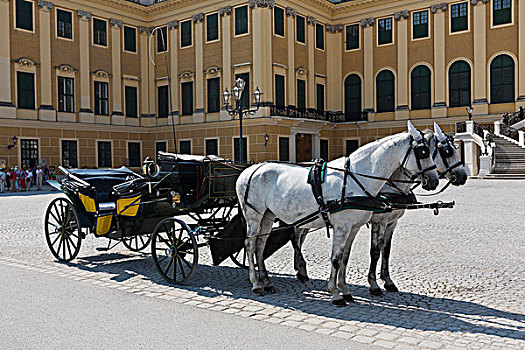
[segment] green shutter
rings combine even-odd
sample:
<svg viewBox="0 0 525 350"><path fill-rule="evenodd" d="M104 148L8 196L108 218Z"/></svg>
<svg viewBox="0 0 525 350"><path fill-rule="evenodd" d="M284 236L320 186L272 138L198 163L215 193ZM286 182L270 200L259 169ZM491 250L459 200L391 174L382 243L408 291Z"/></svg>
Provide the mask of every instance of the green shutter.
<svg viewBox="0 0 525 350"><path fill-rule="evenodd" d="M451 5L451 31L454 32L464 31L468 29L468 4L465 2L463 3Z"/></svg>
<svg viewBox="0 0 525 350"><path fill-rule="evenodd" d="M493 0L493 25L500 25L510 23L512 22L512 10L511 8L512 4L512 0Z"/></svg>
<svg viewBox="0 0 525 350"><path fill-rule="evenodd" d="M27 109L35 109L35 96L34 77L34 73L17 72L17 86L18 108Z"/></svg>
<svg viewBox="0 0 525 350"><path fill-rule="evenodd" d="M234 161L240 161L245 162L247 159L247 154L248 156L247 149L247 141L246 137L242 137L242 159L240 156L240 149L239 138L235 138L234 141Z"/></svg>
<svg viewBox="0 0 525 350"><path fill-rule="evenodd" d="M168 87L167 85L165 86L160 86L157 88L158 98L158 117L161 118L168 117L169 111L169 100L168 91Z"/></svg>
<svg viewBox="0 0 525 350"><path fill-rule="evenodd" d="M284 19L284 11L282 8L278 7L274 7L274 32L276 35L285 36Z"/></svg>
<svg viewBox="0 0 525 350"><path fill-rule="evenodd" d="M179 153L182 154L192 154L191 151L191 140L183 140L185 141L180 141L179 145L180 145L179 149Z"/></svg>
<svg viewBox="0 0 525 350"><path fill-rule="evenodd" d="M134 28L125 26L124 29L124 50L132 52L136 52L136 29Z"/></svg>
<svg viewBox="0 0 525 350"><path fill-rule="evenodd" d="M361 79L357 74L352 74L346 78L344 83L345 95L345 121L355 121L361 119L361 108L362 103L361 98Z"/></svg>
<svg viewBox="0 0 525 350"><path fill-rule="evenodd" d="M464 61L457 61L450 67L449 72L449 103L450 107L470 106L471 102L471 73L470 66Z"/></svg>
<svg viewBox="0 0 525 350"><path fill-rule="evenodd" d="M248 7L246 6L241 6L243 7L239 7L235 8L235 35L239 35L248 33Z"/></svg>
<svg viewBox="0 0 525 350"><path fill-rule="evenodd" d="M182 115L192 115L193 113L193 82L191 82L181 83L182 87Z"/></svg>
<svg viewBox="0 0 525 350"><path fill-rule="evenodd" d="M411 92L412 108L413 110L428 109L431 107L431 98L430 94L431 90L431 73L429 68L425 66L418 66L412 71L411 80Z"/></svg>
<svg viewBox="0 0 525 350"><path fill-rule="evenodd" d="M380 19L378 22L378 29L379 33L378 44L380 45L392 43L392 18L383 18L385 19Z"/></svg>
<svg viewBox="0 0 525 350"><path fill-rule="evenodd" d="M324 26L320 24L316 24L316 48L319 49L324 50L325 47L324 42Z"/></svg>
<svg viewBox="0 0 525 350"><path fill-rule="evenodd" d="M138 142L129 142L128 145L128 154L129 166L134 167L140 167L141 165L140 143Z"/></svg>
<svg viewBox="0 0 525 350"><path fill-rule="evenodd" d="M296 39L298 42L305 43L305 18L301 16L296 16Z"/></svg>
<svg viewBox="0 0 525 350"><path fill-rule="evenodd" d="M112 167L112 157L111 146L111 142L103 141L98 141L98 167Z"/></svg>
<svg viewBox="0 0 525 350"><path fill-rule="evenodd" d="M207 42L217 40L219 39L218 22L218 15L216 12L215 14L207 15L206 18L206 28Z"/></svg>
<svg viewBox="0 0 525 350"><path fill-rule="evenodd" d="M328 161L329 159L329 157L328 140L324 139L321 139L320 142L320 155L323 160Z"/></svg>
<svg viewBox="0 0 525 350"><path fill-rule="evenodd" d="M303 80L298 79L297 82L297 108L303 109L306 108L306 82Z"/></svg>
<svg viewBox="0 0 525 350"><path fill-rule="evenodd" d="M324 100L325 102L324 96L325 88L324 90L324 85L320 84L316 84L317 102L317 111L322 113L323 111L324 113Z"/></svg>
<svg viewBox="0 0 525 350"><path fill-rule="evenodd" d="M394 112L394 107L395 95L394 93L395 89L394 85L395 83L395 79L393 73L387 70L385 70L378 74L376 80L376 84L377 108L377 112Z"/></svg>
<svg viewBox="0 0 525 350"><path fill-rule="evenodd" d="M181 23L180 27L181 29L181 47L185 47L193 45L192 44L192 25L191 20L189 20Z"/></svg>
<svg viewBox="0 0 525 350"><path fill-rule="evenodd" d="M491 64L491 103L507 103L515 101L515 82L514 80L515 68L513 59L507 55L500 55L493 60Z"/></svg>
<svg viewBox="0 0 525 350"><path fill-rule="evenodd" d="M290 161L289 153L289 138L287 137L279 137L279 160L282 161Z"/></svg>
<svg viewBox="0 0 525 350"><path fill-rule="evenodd" d="M285 77L281 75L275 75L275 105L277 106L284 107L285 103Z"/></svg>
<svg viewBox="0 0 525 350"><path fill-rule="evenodd" d="M167 27L161 27L160 30L156 31L157 39L157 52L163 52L167 51L168 45L168 40Z"/></svg>
<svg viewBox="0 0 525 350"><path fill-rule="evenodd" d="M125 89L125 93L126 113L126 117L138 117L137 98L137 88L135 87L126 86Z"/></svg>
<svg viewBox="0 0 525 350"><path fill-rule="evenodd" d="M219 112L220 108L220 78L207 79L207 101L208 113L212 113Z"/></svg>
<svg viewBox="0 0 525 350"><path fill-rule="evenodd" d="M206 144L206 148L205 153L206 151L206 156L214 155L218 156L218 140L216 139L207 139L205 143Z"/></svg>
<svg viewBox="0 0 525 350"><path fill-rule="evenodd" d="M21 0L16 0L16 28L28 30L33 31L33 2L29 1Z"/></svg>
<svg viewBox="0 0 525 350"><path fill-rule="evenodd" d="M413 38L415 39L428 37L428 11L420 11L422 12L417 12L413 14Z"/></svg>
<svg viewBox="0 0 525 350"><path fill-rule="evenodd" d="M360 48L359 47L359 24L353 24L355 25L350 25L346 27L346 50L351 50Z"/></svg>

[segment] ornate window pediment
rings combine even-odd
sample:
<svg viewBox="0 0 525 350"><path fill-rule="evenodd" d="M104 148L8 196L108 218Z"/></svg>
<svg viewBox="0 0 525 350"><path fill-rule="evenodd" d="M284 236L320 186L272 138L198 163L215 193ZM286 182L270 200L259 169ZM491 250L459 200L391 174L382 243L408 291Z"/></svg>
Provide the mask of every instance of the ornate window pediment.
<svg viewBox="0 0 525 350"><path fill-rule="evenodd" d="M79 71L70 65L66 64L61 64L61 65L54 67L59 71L65 73L74 73Z"/></svg>
<svg viewBox="0 0 525 350"><path fill-rule="evenodd" d="M12 61L22 66L29 67L33 67L39 65L32 60L32 59L26 57L22 57L14 60Z"/></svg>
<svg viewBox="0 0 525 350"><path fill-rule="evenodd" d="M100 69L93 72L92 71L92 75L93 75L98 78L109 78L112 76L109 73L101 69Z"/></svg>
<svg viewBox="0 0 525 350"><path fill-rule="evenodd" d="M208 76L214 76L218 75L218 74L221 70L222 69L216 66L210 66L203 72Z"/></svg>
<svg viewBox="0 0 525 350"><path fill-rule="evenodd" d="M303 67L299 67L295 69L295 70L299 76L304 76L308 75L308 71Z"/></svg>
<svg viewBox="0 0 525 350"><path fill-rule="evenodd" d="M180 75L179 73L179 78L186 79L188 79L194 76L195 74L195 73L188 70L187 71L183 71Z"/></svg>

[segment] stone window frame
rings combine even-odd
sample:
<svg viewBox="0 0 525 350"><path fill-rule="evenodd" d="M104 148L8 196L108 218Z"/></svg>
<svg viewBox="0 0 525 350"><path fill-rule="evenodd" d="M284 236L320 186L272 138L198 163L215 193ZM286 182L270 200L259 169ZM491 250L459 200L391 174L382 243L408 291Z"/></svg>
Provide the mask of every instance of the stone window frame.
<svg viewBox="0 0 525 350"><path fill-rule="evenodd" d="M325 76L317 75L316 73L315 80L315 108L317 111L318 103L318 96L317 92L318 85L322 85L323 87L323 109L322 113L327 111L327 79Z"/></svg>
<svg viewBox="0 0 525 350"><path fill-rule="evenodd" d="M489 3L490 9L490 29L495 29L502 28L515 25L515 5L514 0L510 0L511 2L511 22L509 23L497 24L496 26L494 23L494 1L490 1ZM525 5L521 5L519 6L523 6Z"/></svg>
<svg viewBox="0 0 525 350"><path fill-rule="evenodd" d="M75 73L73 72L70 73L66 72L61 72L57 70L56 75L56 79L57 107L56 109L57 113L69 115L74 114L76 113L75 108L77 104L76 101L77 94L76 93L77 87ZM68 78L73 79L73 112L63 111L59 111L59 78Z"/></svg>
<svg viewBox="0 0 525 350"><path fill-rule="evenodd" d="M435 78L435 73L433 67L427 62L421 61L416 63L409 69L408 78L408 84L409 88L408 91L408 95L410 110L430 110L435 102L434 90L435 82L434 84ZM430 72L430 81L429 79L430 89L429 93L430 95L430 103L428 108L419 108L413 109L412 90L412 75L415 69L421 66L426 67ZM397 80L396 83L397 85Z"/></svg>
<svg viewBox="0 0 525 350"><path fill-rule="evenodd" d="M374 76L374 110L378 113L394 113L397 105L398 93L398 79L397 72L393 67L389 66L384 66L386 67L382 67L377 70ZM393 87L394 85L393 94L394 92L393 106L393 110L391 111L383 111L379 112L378 109L378 97L377 90L378 92L377 83L377 79L380 73L381 73L386 70L389 71L393 74L394 78Z"/></svg>
<svg viewBox="0 0 525 350"><path fill-rule="evenodd" d="M164 54L169 53L170 49L169 40L170 35L169 32L170 32L167 27L167 25L166 25L158 27L155 33L155 54ZM166 45L165 50L159 51L159 41L161 37L161 33L163 28L165 28L166 32L165 45Z"/></svg>
<svg viewBox="0 0 525 350"><path fill-rule="evenodd" d="M27 111L33 111L36 113L38 109L38 91L37 89L38 85L37 80L38 76L37 73L36 64L32 61L28 60L31 64L21 64L21 62L15 62L14 67L14 77L15 75L14 84L14 101L16 102L17 114L20 110ZM34 75L34 101L35 109L20 109L18 106L18 85L17 72L30 73Z"/></svg>
<svg viewBox="0 0 525 350"><path fill-rule="evenodd" d="M281 38L285 38L286 36L286 9L280 6L275 5L273 10L272 13L272 31L273 35L277 36ZM283 18L283 35L277 34L275 31L275 9L278 8L281 10L282 10Z"/></svg>
<svg viewBox="0 0 525 350"><path fill-rule="evenodd" d="M124 102L123 105L123 112L125 117L130 118L136 119L140 118L140 90L139 81L137 80L126 80L122 85L123 90L122 94ZM126 107L126 87L131 87L136 89L137 93L137 99L136 103L137 111L137 116L135 117L127 117L126 112L127 114Z"/></svg>
<svg viewBox="0 0 525 350"><path fill-rule="evenodd" d="M275 105L276 103L277 97L276 92L277 94L276 83L276 75L279 75L284 77L284 106L287 106L287 102L289 98L287 92L287 87L288 83L287 82L288 78L287 69L286 67L276 66L274 64L273 69L273 83L272 81L273 87L273 100Z"/></svg>
<svg viewBox="0 0 525 350"><path fill-rule="evenodd" d="M362 30L361 25L357 22L355 23L351 23L344 26L344 40L345 52L349 52L358 51L362 49ZM347 28L353 26L357 26L358 30L358 36L359 34L358 41L358 47L356 48L351 49L347 49Z"/></svg>
<svg viewBox="0 0 525 350"><path fill-rule="evenodd" d="M219 155L220 153L220 137L218 136L214 137L205 137L204 140L204 155L207 156L207 141L210 140L216 140L217 142L217 153L219 153L219 154L216 154L216 156L221 156Z"/></svg>
<svg viewBox="0 0 525 350"><path fill-rule="evenodd" d="M250 140L252 136L253 135L248 135L244 133L243 134L243 139L246 139L246 145L247 146L242 149L245 150L246 154L246 160L247 162L250 158L249 159L250 153ZM235 141L236 139L240 139L240 134L239 136L238 131L235 135L231 136L232 143L231 147L232 155L231 159L235 161L242 161L239 159L240 160L235 160Z"/></svg>
<svg viewBox="0 0 525 350"><path fill-rule="evenodd" d="M77 166L81 165L80 164L80 154L79 139L77 138L65 137L63 138L59 138L59 145L60 163L63 167L64 166L63 159L63 146L62 142L65 141L75 141L76 143L76 150Z"/></svg>
<svg viewBox="0 0 525 350"><path fill-rule="evenodd" d="M142 163L141 161L143 158L143 144L142 140L126 140L126 161L129 161L129 166L132 167L141 167ZM131 165L130 159L129 146L130 143L138 143L139 145L139 164L138 166L134 165ZM128 166L127 163L126 166Z"/></svg>
<svg viewBox="0 0 525 350"><path fill-rule="evenodd" d="M24 29L22 28L18 28L16 25L16 1L17 0L13 1L13 26L15 31L20 31L22 32L35 34L36 32L36 13L35 8L36 2L32 0L23 0L32 4L32 25L33 29L31 30Z"/></svg>
<svg viewBox="0 0 525 350"><path fill-rule="evenodd" d="M376 31L376 47L384 47L391 46L396 44L395 37L396 39L396 32L395 30L396 22L393 15L388 15L390 16L385 16L377 18L375 23L377 28ZM390 18L391 20L391 26L392 38L391 42L382 44L379 43L379 36L380 30L379 21L382 20L387 19Z"/></svg>
<svg viewBox="0 0 525 350"><path fill-rule="evenodd" d="M157 118L157 119L162 118L169 118L171 112L170 109L170 99L171 97L169 81L167 77L161 77L163 78L158 78L155 87L155 114ZM159 114L159 96L158 92L160 87L167 87L167 106L168 112L166 116L160 117Z"/></svg>
<svg viewBox="0 0 525 350"><path fill-rule="evenodd" d="M429 9L419 9L410 12L410 16L411 20L410 19L411 29L411 41L418 41L427 40L432 38L432 17L431 13ZM414 38L414 14L417 13L425 12L426 10L428 17L427 27L428 25L428 35L425 37L418 38Z"/></svg>
<svg viewBox="0 0 525 350"><path fill-rule="evenodd" d="M218 42L221 40L221 17L217 11L214 12L212 12L205 15L205 30L204 28L205 34L205 42L206 44ZM217 39L208 41L208 17L212 15L217 15L217 35L218 35Z"/></svg>
<svg viewBox="0 0 525 350"><path fill-rule="evenodd" d="M93 95L93 105L92 103L93 108L93 112L95 115L99 115L99 114L95 114L95 103L96 99L95 92L95 82L106 83L107 83L108 87L108 114L106 115L100 114L102 116L111 116L111 112L112 106L111 104L112 100L111 96L112 88L109 74L105 74L104 76L98 75L93 74L92 84L91 87Z"/></svg>
<svg viewBox="0 0 525 350"><path fill-rule="evenodd" d="M109 48L109 21L106 19L99 17L94 16L92 17L91 30L91 37L92 35L91 45L97 47L106 49ZM96 44L95 41L95 20L105 21L106 25L106 45Z"/></svg>
<svg viewBox="0 0 525 350"><path fill-rule="evenodd" d="M469 33L471 29L471 17L472 19L471 8L470 3L467 1L461 0L463 1L458 1L451 3L448 4L448 23L449 21L448 30L448 34L451 35L458 35L462 34ZM457 5L462 3L466 3L467 7L467 29L465 30L454 32L452 30L452 6Z"/></svg>
<svg viewBox="0 0 525 350"><path fill-rule="evenodd" d="M296 43L307 46L307 27L306 16L305 16L298 14L297 14L295 18L294 29L295 35L295 39L294 37L295 43ZM303 19L304 23L304 42L299 41L298 39L297 22L297 18L298 18L300 17Z"/></svg>
<svg viewBox="0 0 525 350"><path fill-rule="evenodd" d="M75 41L75 19L74 12L68 9L60 7L55 6L55 12L54 10L55 18L55 38L62 40L73 42ZM66 12L70 12L71 14L72 37L70 38L69 38L58 36L58 10Z"/></svg>
<svg viewBox="0 0 525 350"><path fill-rule="evenodd" d="M139 42L138 38L139 28L135 26L124 24L122 30L122 36L121 40L122 44L122 48L123 52L133 54L138 55L139 47ZM130 51L125 49L125 27L132 28L135 30L135 51Z"/></svg>
<svg viewBox="0 0 525 350"><path fill-rule="evenodd" d="M251 34L250 29L251 18L250 7L246 4L243 4L235 6L232 8L233 20L233 38L237 38L250 35ZM236 15L235 13L236 9L240 8L241 7L246 7L247 9L247 31L246 33L236 34Z"/></svg>
<svg viewBox="0 0 525 350"><path fill-rule="evenodd" d="M114 165L114 147L113 140L111 139L102 139L96 138L95 141L95 159L97 168L112 168ZM111 155L111 166L109 167L101 167L99 163L99 150L98 152L99 146L99 142L109 142L111 146L110 145Z"/></svg>
<svg viewBox="0 0 525 350"><path fill-rule="evenodd" d="M473 98L474 80L473 68L474 66L472 61L468 58L464 56L460 56L462 57L457 57L452 60L447 64L446 71L446 92L447 90L446 99L446 103L449 108L463 108L466 106L450 106L450 82L449 75L450 69L454 63L461 61L465 62L469 65L470 69L470 102L472 103ZM490 91L490 86L488 86L487 91ZM490 71L487 71L487 74L490 75ZM488 68L490 70L490 64Z"/></svg>
<svg viewBox="0 0 525 350"><path fill-rule="evenodd" d="M193 145L194 147L193 139L191 138L178 138L177 140L178 144L177 151L179 154L183 154L181 150L181 142L190 142L190 151L191 152L187 153L191 155L193 152Z"/></svg>
<svg viewBox="0 0 525 350"><path fill-rule="evenodd" d="M179 23L179 48L181 49L185 49L190 48L194 46L194 32L193 23L191 18L183 20L182 19ZM182 46L183 40L182 42L183 28L183 24L189 22L190 24L191 33L190 38L191 36L191 41L190 45Z"/></svg>

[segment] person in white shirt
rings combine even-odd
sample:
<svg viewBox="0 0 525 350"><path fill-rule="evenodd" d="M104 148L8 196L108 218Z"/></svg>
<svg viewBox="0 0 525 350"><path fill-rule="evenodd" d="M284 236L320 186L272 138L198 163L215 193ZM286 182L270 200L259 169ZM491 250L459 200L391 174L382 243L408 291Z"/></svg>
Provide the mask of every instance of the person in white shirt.
<svg viewBox="0 0 525 350"><path fill-rule="evenodd" d="M36 172L36 178L37 190L42 190L43 178L43 172L40 166L38 166Z"/></svg>
<svg viewBox="0 0 525 350"><path fill-rule="evenodd" d="M6 185L6 174L4 170L5 169L0 169L0 193L4 193Z"/></svg>

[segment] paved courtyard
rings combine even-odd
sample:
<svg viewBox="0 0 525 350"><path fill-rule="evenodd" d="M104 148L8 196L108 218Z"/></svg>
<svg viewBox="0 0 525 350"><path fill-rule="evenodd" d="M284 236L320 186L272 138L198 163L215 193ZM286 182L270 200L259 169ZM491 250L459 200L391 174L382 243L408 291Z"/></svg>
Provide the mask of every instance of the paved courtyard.
<svg viewBox="0 0 525 350"><path fill-rule="evenodd" d="M292 248L287 246L270 258L267 265L278 292L261 297L252 294L246 271L240 269L228 261L217 267L211 266L211 259L205 247L201 250L199 266L195 275L186 285L174 287L166 285L157 273L149 253L133 253L120 246L108 252L100 252L95 249L106 245L107 241L90 236L84 241L78 258L68 265L55 262L45 243L42 227L45 208L58 193L46 193L30 196L0 195L0 263L120 290L258 320L387 348L405 349L416 348L443 349L465 348L480 349L525 349L525 181L470 180L465 187L448 189L439 199L456 201L455 209L444 210L436 217L429 210L411 211L402 219L394 236L391 260L391 275L401 292L373 298L369 293L366 276L369 260L369 229L363 228L358 235L350 259L347 281L357 303L341 308L331 306L326 288L329 269L330 241L323 230L312 233L307 239L304 249L311 280L303 285L295 278L292 261Z"/></svg>

